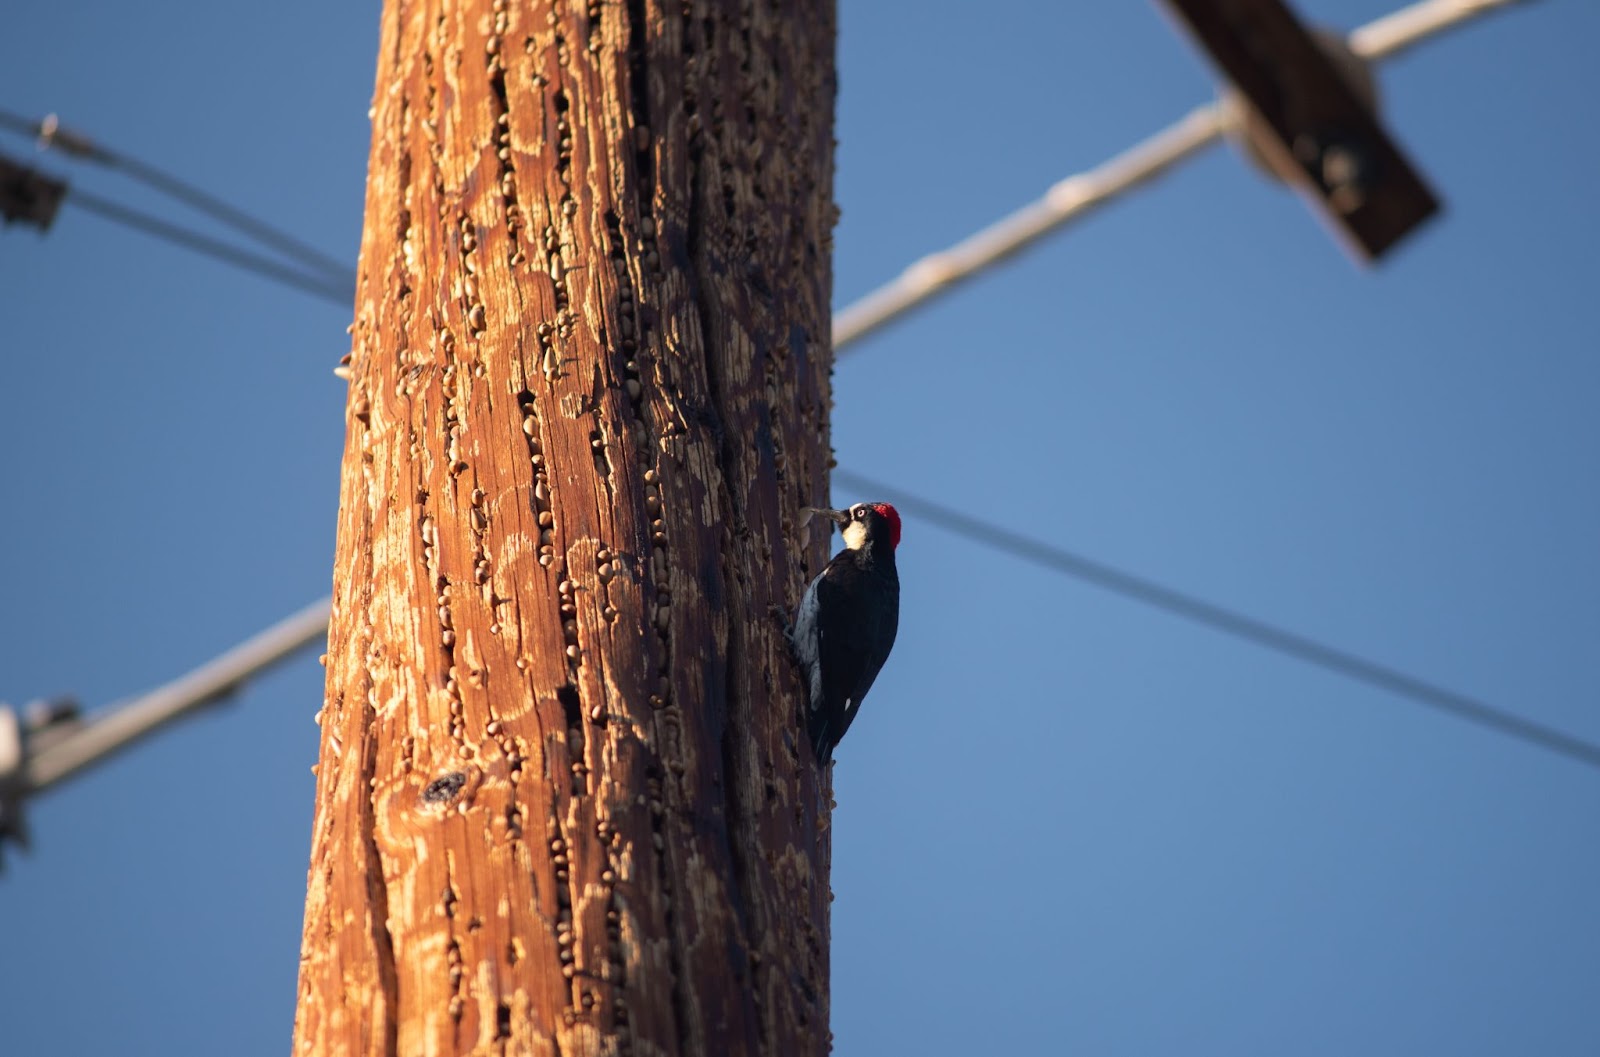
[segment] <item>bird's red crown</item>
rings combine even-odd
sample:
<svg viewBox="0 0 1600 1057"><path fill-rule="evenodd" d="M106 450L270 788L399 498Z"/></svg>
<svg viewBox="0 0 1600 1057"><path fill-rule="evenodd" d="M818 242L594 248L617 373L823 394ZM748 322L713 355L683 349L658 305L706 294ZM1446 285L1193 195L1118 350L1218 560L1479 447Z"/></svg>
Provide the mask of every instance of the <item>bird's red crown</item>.
<svg viewBox="0 0 1600 1057"><path fill-rule="evenodd" d="M887 503L874 503L873 508L888 521L891 529L891 541L893 546L897 548L901 538L901 520L896 508Z"/></svg>

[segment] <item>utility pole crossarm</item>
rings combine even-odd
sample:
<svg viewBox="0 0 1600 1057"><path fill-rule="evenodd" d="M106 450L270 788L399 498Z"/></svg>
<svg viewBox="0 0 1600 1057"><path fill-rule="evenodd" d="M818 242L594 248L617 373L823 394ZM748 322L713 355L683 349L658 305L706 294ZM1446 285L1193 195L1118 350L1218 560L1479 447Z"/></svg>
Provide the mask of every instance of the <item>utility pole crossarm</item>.
<svg viewBox="0 0 1600 1057"><path fill-rule="evenodd" d="M920 305L1128 191L1153 179L1222 138L1228 117L1222 104L1204 104L1170 125L1091 170L1058 181L1040 198L949 248L920 258L896 277L834 314L833 337L836 354ZM1347 43L1351 53L1372 64L1397 56L1433 36L1494 11L1529 0L1422 0L1351 31Z"/></svg>
<svg viewBox="0 0 1600 1057"><path fill-rule="evenodd" d="M130 745L190 713L225 696L259 672L282 661L326 634L330 602L325 598L261 632L190 673L119 706L110 707L95 716L73 722L68 731L28 751L19 762L17 787L23 796L31 795Z"/></svg>
<svg viewBox="0 0 1600 1057"><path fill-rule="evenodd" d="M1370 100L1364 98L1338 61L1345 44L1336 37L1324 44L1307 29L1281 0L1163 0L1182 20L1238 92L1250 146L1260 153L1275 174L1301 188L1361 256L1375 259L1439 209L1439 202L1379 121Z"/></svg>
<svg viewBox="0 0 1600 1057"><path fill-rule="evenodd" d="M1068 177L1054 184L1042 197L946 249L914 261L900 276L834 314L832 334L835 354L951 286L1019 252L1059 228L1157 176L1220 138L1223 126L1218 106L1205 105L1091 170Z"/></svg>
<svg viewBox="0 0 1600 1057"><path fill-rule="evenodd" d="M0 155L0 218L6 223L17 221L46 232L52 224L66 190L66 183Z"/></svg>

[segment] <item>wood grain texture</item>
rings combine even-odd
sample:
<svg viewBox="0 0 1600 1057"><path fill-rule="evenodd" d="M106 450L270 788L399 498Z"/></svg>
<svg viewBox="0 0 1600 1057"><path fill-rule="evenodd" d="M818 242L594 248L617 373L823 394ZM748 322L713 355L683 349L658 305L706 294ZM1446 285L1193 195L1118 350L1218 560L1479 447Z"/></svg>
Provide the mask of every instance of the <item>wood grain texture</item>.
<svg viewBox="0 0 1600 1057"><path fill-rule="evenodd" d="M296 1054L824 1054L828 1046L828 837L815 767L799 733L799 686L770 608L791 609L827 546L796 531L800 507L827 499L834 9L830 2L536 3L389 0L383 16L342 476L335 586L295 1037Z"/></svg>

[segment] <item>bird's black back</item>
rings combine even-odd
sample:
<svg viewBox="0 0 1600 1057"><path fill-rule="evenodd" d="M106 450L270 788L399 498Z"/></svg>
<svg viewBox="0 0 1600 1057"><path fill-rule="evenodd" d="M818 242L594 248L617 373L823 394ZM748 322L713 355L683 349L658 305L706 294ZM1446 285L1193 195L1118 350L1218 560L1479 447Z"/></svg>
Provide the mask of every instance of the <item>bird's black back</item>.
<svg viewBox="0 0 1600 1057"><path fill-rule="evenodd" d="M838 616L830 622L819 642L819 656L822 673L822 705L808 715L808 733L819 761L826 766L833 748L846 732L885 661L894 642L898 621L899 584L892 543L877 541L858 550L844 550L832 558L815 584L821 611Z"/></svg>

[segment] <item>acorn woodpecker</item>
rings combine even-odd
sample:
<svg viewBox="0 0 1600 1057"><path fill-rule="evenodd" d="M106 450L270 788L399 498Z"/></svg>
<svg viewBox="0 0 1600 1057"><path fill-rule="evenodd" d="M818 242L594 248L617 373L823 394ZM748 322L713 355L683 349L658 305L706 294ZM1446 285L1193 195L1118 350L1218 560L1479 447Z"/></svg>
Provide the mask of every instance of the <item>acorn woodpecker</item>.
<svg viewBox="0 0 1600 1057"><path fill-rule="evenodd" d="M807 729L819 764L826 767L889 654L897 634L899 585L894 556L901 534L901 519L892 504L859 503L846 510L808 509L839 524L846 548L833 557L807 588L788 634L808 692Z"/></svg>

